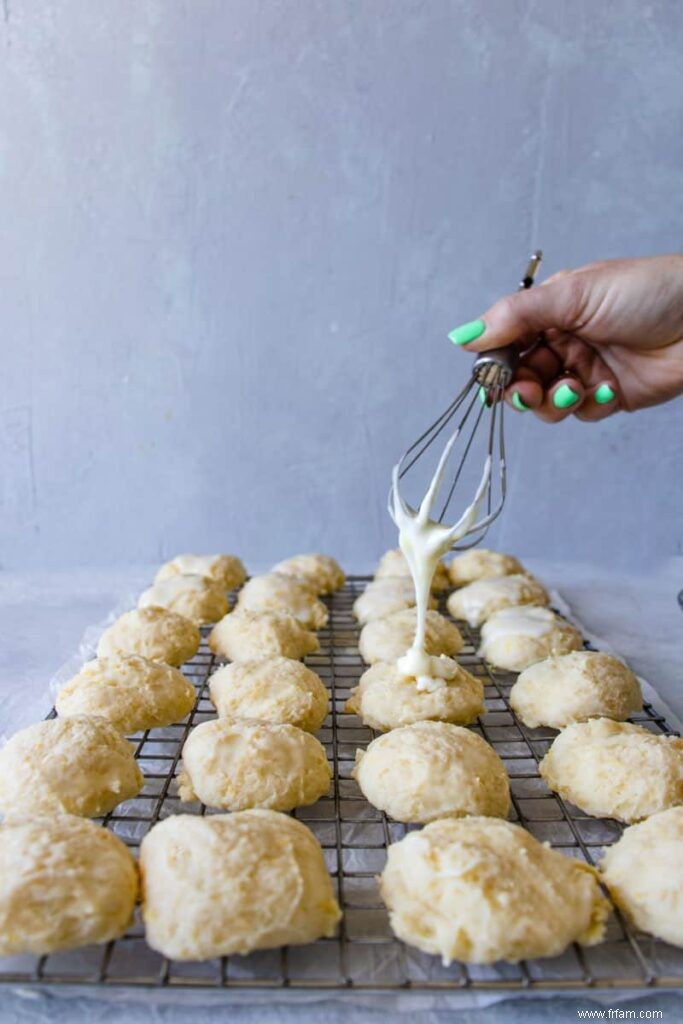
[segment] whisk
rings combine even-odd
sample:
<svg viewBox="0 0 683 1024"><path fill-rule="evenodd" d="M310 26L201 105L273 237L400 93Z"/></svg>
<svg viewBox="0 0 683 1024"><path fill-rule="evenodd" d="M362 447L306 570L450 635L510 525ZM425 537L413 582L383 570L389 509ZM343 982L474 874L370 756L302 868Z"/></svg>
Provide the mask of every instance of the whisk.
<svg viewBox="0 0 683 1024"><path fill-rule="evenodd" d="M505 389L511 380L518 361L518 348L511 345L479 354L473 364L470 379L441 415L432 424L403 454L393 471L389 500L389 513L397 522L397 502L405 515L442 524L477 437L481 437L479 429L486 414L491 414L485 435L486 441L484 471L472 502L455 525L445 529L454 550L469 548L480 544L489 527L501 513L506 495L506 469L503 414ZM426 494L417 512L406 502L400 492L400 483L447 427L458 415L457 424L447 441ZM453 465L453 476L438 515L433 514L434 505L443 488L446 474L457 439L469 430L459 462ZM517 290L525 290L532 286L542 258L542 250L534 250ZM496 461L498 465L496 474L493 467Z"/></svg>

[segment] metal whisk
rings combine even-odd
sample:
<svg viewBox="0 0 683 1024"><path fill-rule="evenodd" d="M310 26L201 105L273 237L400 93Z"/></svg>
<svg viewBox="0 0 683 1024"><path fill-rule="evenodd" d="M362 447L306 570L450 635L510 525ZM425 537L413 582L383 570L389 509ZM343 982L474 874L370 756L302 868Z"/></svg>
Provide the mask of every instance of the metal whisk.
<svg viewBox="0 0 683 1024"><path fill-rule="evenodd" d="M502 511L506 494L506 468L503 419L505 389L511 380L518 361L518 348L513 345L482 353L475 359L469 381L441 415L404 453L394 469L389 497L389 512L396 521L395 502L399 502L405 513L416 516L421 513L432 521L442 524L470 454L478 450L476 440L482 438L479 428L485 415L490 412L490 419L484 436L484 472L476 492L474 501L451 530L454 550L470 548L480 544L488 528ZM398 485L458 414L457 424L447 441L438 463L435 475L418 512L405 502ZM444 484L447 470L457 439L470 430L459 462L453 464L453 475L438 515L434 514L433 508ZM532 286L542 258L542 250L535 250L531 256L518 288L524 291ZM498 463L498 472L494 473L494 463Z"/></svg>

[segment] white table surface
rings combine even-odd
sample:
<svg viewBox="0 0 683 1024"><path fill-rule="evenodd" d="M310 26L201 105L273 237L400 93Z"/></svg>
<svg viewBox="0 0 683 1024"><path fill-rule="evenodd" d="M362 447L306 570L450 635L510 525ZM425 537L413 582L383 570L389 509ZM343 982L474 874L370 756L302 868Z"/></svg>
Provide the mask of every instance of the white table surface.
<svg viewBox="0 0 683 1024"><path fill-rule="evenodd" d="M76 651L85 629L105 618L111 609L148 584L152 569L146 566L123 569L75 570L60 572L0 573L0 733L7 735L43 717L51 705L48 686L51 677ZM93 998L82 995L0 991L0 1021L91 1022L125 1020L129 1024L193 1019L193 1024L219 1020L293 1023L296 1017L318 1022L379 1020L387 1014L419 1012L421 1021L507 1022L541 1020L577 1020L577 1008L595 1005L586 999L549 997L499 1002L485 1008L448 1009L447 1000L404 992L398 1002L393 995L359 998L353 1006L325 997L300 1002L295 993L271 993L263 1004L255 1006L244 992L238 1001L226 992L218 1002L195 998L191 1009L172 993L168 1002L143 1003L135 993L113 993L104 1002L99 993ZM587 566L529 560L528 565L547 585L559 591L577 617L629 662L638 675L649 681L678 716L683 719L683 613L677 603L677 592L683 588L683 557L661 565L647 577L619 576ZM627 1003L620 999L602 1005L663 1009L663 1020L683 1021L683 996L661 993Z"/></svg>

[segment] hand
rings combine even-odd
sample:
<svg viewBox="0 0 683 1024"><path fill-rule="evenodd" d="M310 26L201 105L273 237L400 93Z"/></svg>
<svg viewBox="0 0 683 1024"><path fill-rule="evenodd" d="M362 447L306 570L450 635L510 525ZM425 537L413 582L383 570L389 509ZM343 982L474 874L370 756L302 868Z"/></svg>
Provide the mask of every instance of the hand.
<svg viewBox="0 0 683 1024"><path fill-rule="evenodd" d="M561 271L539 286L501 298L479 319L454 330L448 337L469 352L481 352L514 343L520 346L521 358L505 399L518 410L532 409L545 422L558 422L573 413L580 420L597 421L621 409L629 412L670 400L683 392L683 253L649 258L596 262L572 271Z"/></svg>

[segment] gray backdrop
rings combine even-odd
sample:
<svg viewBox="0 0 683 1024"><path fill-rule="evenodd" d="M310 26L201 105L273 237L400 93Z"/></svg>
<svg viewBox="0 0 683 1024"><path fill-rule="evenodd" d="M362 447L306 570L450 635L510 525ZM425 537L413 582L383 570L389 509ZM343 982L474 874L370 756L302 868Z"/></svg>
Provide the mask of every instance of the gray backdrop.
<svg viewBox="0 0 683 1024"><path fill-rule="evenodd" d="M3 382L0 413L0 564L5 567L110 564L153 560L186 549L234 549L256 568L297 549L330 549L352 568L365 568L395 537L384 509L389 469L397 454L463 382L470 361L446 340L446 332L513 286L531 246L546 248L546 273L601 257L647 254L681 248L681 111L683 6L675 0L171 0L4 0L0 4L0 322ZM681 407L680 403L592 426L572 422L553 428L514 413L508 418L512 482L506 514L490 540L519 553L633 568L682 550Z"/></svg>

